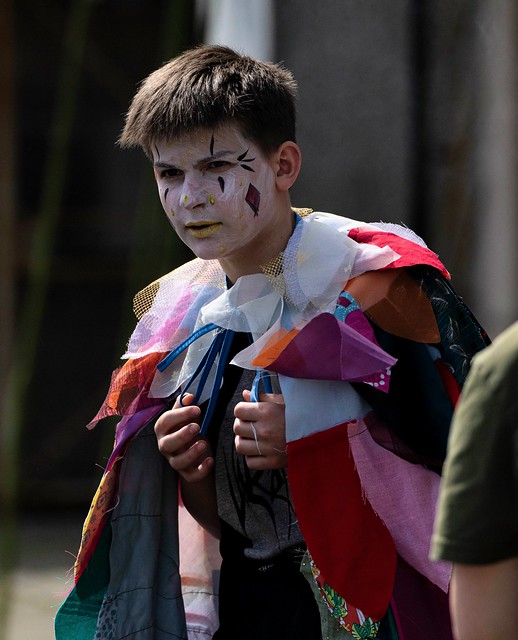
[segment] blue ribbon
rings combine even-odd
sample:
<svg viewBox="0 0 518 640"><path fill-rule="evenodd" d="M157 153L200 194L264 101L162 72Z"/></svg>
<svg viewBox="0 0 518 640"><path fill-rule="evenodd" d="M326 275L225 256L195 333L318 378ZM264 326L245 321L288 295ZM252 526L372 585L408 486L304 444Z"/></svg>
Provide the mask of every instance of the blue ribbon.
<svg viewBox="0 0 518 640"><path fill-rule="evenodd" d="M259 386L262 380L265 393L273 393L273 388L271 383L270 372L263 370L258 370L255 375L251 390L251 395L250 402L259 402Z"/></svg>
<svg viewBox="0 0 518 640"><path fill-rule="evenodd" d="M174 349L156 366L161 373L186 349L199 338L211 331L219 328L209 348L201 360L196 369L184 386L179 402L182 407L182 397L199 375L200 377L194 396L194 404L198 404L200 398L203 392L209 374L218 355L219 357L209 401L200 430L201 435L205 434L213 417L230 349L235 332L228 329L222 329L213 323L209 323L196 331Z"/></svg>

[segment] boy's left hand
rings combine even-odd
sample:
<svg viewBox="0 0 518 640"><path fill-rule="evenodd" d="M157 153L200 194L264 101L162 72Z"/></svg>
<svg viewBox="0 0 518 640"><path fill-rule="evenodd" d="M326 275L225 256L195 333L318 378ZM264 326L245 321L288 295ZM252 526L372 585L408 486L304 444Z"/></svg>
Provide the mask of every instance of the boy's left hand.
<svg viewBox="0 0 518 640"><path fill-rule="evenodd" d="M237 404L234 411L235 418L234 427L236 452L244 456L248 467L252 470L278 469L286 467L287 463L285 428L285 404L282 394L260 394L258 402L250 402L250 391L246 389L243 394L244 401Z"/></svg>

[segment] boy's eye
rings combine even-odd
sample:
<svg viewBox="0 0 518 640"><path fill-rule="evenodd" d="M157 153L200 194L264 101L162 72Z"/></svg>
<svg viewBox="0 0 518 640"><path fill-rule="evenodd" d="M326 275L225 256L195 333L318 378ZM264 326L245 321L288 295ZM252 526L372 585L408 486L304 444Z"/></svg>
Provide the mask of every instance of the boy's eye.
<svg viewBox="0 0 518 640"><path fill-rule="evenodd" d="M208 170L215 169L220 169L231 165L228 161L220 160L213 160L215 161L211 161L207 164L207 168Z"/></svg>
<svg viewBox="0 0 518 640"><path fill-rule="evenodd" d="M160 173L160 177L163 178L175 178L181 176L183 172L179 169L173 168L166 168L168 169L163 169Z"/></svg>

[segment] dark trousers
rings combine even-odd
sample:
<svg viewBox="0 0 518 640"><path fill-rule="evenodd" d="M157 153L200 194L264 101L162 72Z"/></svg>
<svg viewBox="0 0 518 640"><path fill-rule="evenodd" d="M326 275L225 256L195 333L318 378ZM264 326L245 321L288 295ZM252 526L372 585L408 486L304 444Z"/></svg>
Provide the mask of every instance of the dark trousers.
<svg viewBox="0 0 518 640"><path fill-rule="evenodd" d="M243 547L239 540L240 536L226 535L225 530L222 534L221 550L223 558L221 572L219 601L220 627L214 636L214 640L322 640L318 608L310 586L299 569L304 549L289 550L271 560L265 561L250 560L243 555Z"/></svg>

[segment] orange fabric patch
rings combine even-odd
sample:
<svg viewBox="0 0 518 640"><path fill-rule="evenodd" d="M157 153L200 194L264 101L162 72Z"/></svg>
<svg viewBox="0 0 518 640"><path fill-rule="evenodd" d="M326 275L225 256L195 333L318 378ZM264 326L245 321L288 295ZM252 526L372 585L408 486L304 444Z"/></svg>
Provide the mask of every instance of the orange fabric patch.
<svg viewBox="0 0 518 640"><path fill-rule="evenodd" d="M267 368L278 358L280 354L295 337L299 333L299 329L292 329L289 332L281 328L267 341L265 346L252 362L252 365L263 368Z"/></svg>
<svg viewBox="0 0 518 640"><path fill-rule="evenodd" d="M92 428L102 419L109 416L123 416L127 413L132 404L141 393L148 390L156 369L157 364L162 360L165 354L160 352L149 354L140 358L128 360L124 365L113 372L109 389L104 401L96 415L86 427Z"/></svg>
<svg viewBox="0 0 518 640"><path fill-rule="evenodd" d="M349 293L353 296L367 316L378 326L385 331L394 335L420 343L435 344L440 343L440 334L436 319L429 298L416 281L402 269L395 269L384 271L368 272L350 280L345 289Z"/></svg>

